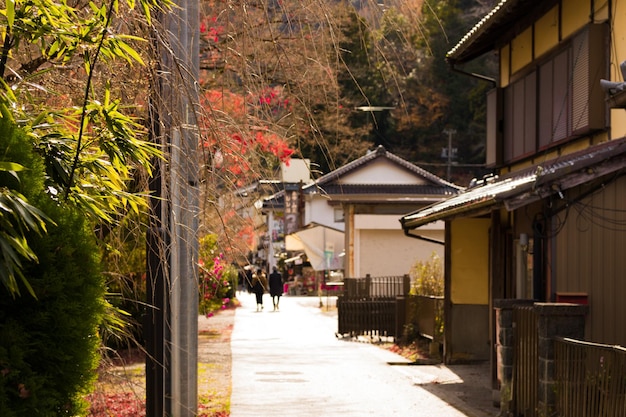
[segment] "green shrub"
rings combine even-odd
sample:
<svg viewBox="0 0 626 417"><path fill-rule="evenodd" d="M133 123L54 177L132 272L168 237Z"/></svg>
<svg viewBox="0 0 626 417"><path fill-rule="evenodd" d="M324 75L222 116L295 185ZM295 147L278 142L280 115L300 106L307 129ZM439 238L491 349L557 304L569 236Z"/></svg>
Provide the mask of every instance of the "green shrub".
<svg viewBox="0 0 626 417"><path fill-rule="evenodd" d="M12 135L0 135L0 159L16 161L30 169L21 173L22 179L18 185L0 177L0 186L16 186L35 205L54 221L56 225L48 225L48 234L28 236L29 242L38 259L38 263L24 264L24 273L36 295L36 299L27 294L16 298L7 292L0 292L0 417L86 415L87 405L83 398L91 389L96 376L99 346L98 327L102 317L104 288L95 238L84 217L67 206L61 206L34 185L43 183L43 171L37 157L24 150L32 148L24 136L15 130Z"/></svg>
<svg viewBox="0 0 626 417"><path fill-rule="evenodd" d="M126 274L105 274L109 279L104 283L107 290L105 297L107 302L106 307L105 319L100 328L100 337L105 348L104 354L116 356L118 350L131 349L146 345L143 330L143 321L145 314L146 286L146 273L128 273Z"/></svg>
<svg viewBox="0 0 626 417"><path fill-rule="evenodd" d="M444 296L444 283L443 268L441 259L434 251L428 261L417 261L411 269L409 273L412 283L412 287L410 293L414 295L433 296Z"/></svg>
<svg viewBox="0 0 626 417"><path fill-rule="evenodd" d="M100 332L103 344L108 348L104 351L115 355L117 350L132 348L145 345L143 330L143 321L145 314L147 294L146 281L146 213L136 214L131 212L124 215L113 227L105 228L100 244L104 248L102 261L107 291L106 298L109 304L106 315L107 320L102 324Z"/></svg>
<svg viewBox="0 0 626 417"><path fill-rule="evenodd" d="M434 251L428 261L417 261L411 269L409 273L412 283L410 294L415 296L434 297L444 297L444 272L441 258ZM403 336L405 340L409 342L418 339L420 334L420 330L417 323L421 313L421 301L419 297L414 297L409 306L409 323L405 326ZM444 319L443 302L435 304L434 319L434 336L435 341L441 341L443 336L444 324ZM433 314L429 311L428 315Z"/></svg>

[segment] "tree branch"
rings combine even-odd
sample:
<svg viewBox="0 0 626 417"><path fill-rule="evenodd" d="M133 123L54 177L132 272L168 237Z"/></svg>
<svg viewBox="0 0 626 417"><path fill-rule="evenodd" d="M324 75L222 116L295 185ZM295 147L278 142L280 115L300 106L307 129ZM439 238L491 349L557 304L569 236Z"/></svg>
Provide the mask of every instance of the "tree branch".
<svg viewBox="0 0 626 417"><path fill-rule="evenodd" d="M4 78L4 75L9 54L9 52L13 42L12 40L11 31L10 27L7 26L5 36L4 43L2 49L2 53L0 57L0 77Z"/></svg>
<svg viewBox="0 0 626 417"><path fill-rule="evenodd" d="M82 108L79 131L74 159L70 171L63 199L68 200L71 188L80 158L82 139L84 132L84 122L86 117L87 107L95 66L99 58L99 55L103 47L104 41L111 21L114 8L115 0L111 0L107 13L106 21L93 59L90 63Z"/></svg>

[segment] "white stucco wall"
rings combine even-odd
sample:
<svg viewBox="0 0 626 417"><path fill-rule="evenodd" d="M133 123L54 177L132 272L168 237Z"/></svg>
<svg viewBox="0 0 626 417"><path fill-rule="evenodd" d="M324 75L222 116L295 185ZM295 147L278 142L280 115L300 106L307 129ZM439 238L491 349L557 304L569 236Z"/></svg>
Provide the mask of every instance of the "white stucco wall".
<svg viewBox="0 0 626 417"><path fill-rule="evenodd" d="M340 206L331 206L329 203L329 199L320 195L309 195L305 203L305 211L304 226L315 223L329 227L337 230L344 231L345 229L345 222L334 222L334 207L340 208Z"/></svg>
<svg viewBox="0 0 626 417"><path fill-rule="evenodd" d="M311 182L310 163L310 159L300 159L292 158L289 163L283 162L281 164L281 180L286 183L297 183L301 182L304 184L308 184Z"/></svg>
<svg viewBox="0 0 626 417"><path fill-rule="evenodd" d="M427 261L434 251L444 260L444 245L437 244L405 236L401 227L398 216L392 215L356 215L354 219L355 226L354 241L354 277L362 277L368 274L375 276L393 276L407 274L417 260ZM443 222L436 222L413 231L416 234L443 242L445 235Z"/></svg>
<svg viewBox="0 0 626 417"><path fill-rule="evenodd" d="M426 180L388 160L384 159L379 159L368 163L365 167L346 174L336 181L340 184L425 184Z"/></svg>

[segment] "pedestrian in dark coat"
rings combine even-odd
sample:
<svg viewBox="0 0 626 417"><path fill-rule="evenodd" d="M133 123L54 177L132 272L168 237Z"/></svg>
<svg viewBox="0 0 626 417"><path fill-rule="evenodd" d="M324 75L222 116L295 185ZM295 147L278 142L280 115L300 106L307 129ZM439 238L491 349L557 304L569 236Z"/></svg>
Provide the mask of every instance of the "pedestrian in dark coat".
<svg viewBox="0 0 626 417"><path fill-rule="evenodd" d="M279 308L279 303L280 297L283 292L283 283L282 276L275 266L273 270L269 277L269 286L270 294L272 298L274 309L276 312Z"/></svg>
<svg viewBox="0 0 626 417"><path fill-rule="evenodd" d="M263 308L263 293L267 290L268 286L267 278L264 272L259 268L252 278L252 291L255 293L257 306L257 311L261 311Z"/></svg>
<svg viewBox="0 0 626 417"><path fill-rule="evenodd" d="M251 267L245 270L245 288L248 293L254 292L252 290L252 286L253 272Z"/></svg>

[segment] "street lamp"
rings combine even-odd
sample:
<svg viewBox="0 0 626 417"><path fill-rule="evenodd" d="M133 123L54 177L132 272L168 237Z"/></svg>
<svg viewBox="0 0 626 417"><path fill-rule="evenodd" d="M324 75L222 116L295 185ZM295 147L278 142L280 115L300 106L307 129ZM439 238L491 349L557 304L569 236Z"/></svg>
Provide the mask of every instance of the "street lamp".
<svg viewBox="0 0 626 417"><path fill-rule="evenodd" d="M367 112L376 112L395 109L395 107L389 106L357 106L359 107L355 107L355 110Z"/></svg>
<svg viewBox="0 0 626 417"><path fill-rule="evenodd" d="M384 130L378 128L378 124L374 115L374 112L378 112L389 111L396 108L393 106L373 106L370 105L366 106L361 106L355 107L355 110L364 112L368 112L372 113L372 116L374 124L374 132L378 134L383 140L380 142L386 142L386 138L384 136ZM381 120L381 124L385 125L384 120L385 119ZM383 130L383 134L378 133ZM383 143L378 143L381 144Z"/></svg>

